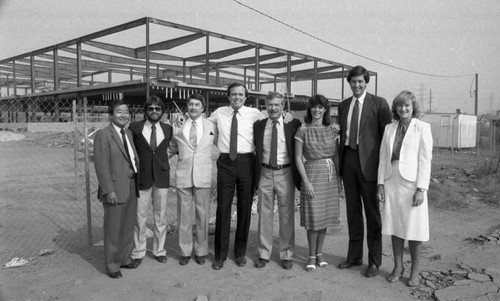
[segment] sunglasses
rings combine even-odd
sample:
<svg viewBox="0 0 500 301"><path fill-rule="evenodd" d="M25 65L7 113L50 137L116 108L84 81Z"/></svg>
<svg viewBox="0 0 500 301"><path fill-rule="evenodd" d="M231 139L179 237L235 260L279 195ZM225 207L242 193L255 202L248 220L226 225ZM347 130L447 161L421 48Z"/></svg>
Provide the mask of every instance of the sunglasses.
<svg viewBox="0 0 500 301"><path fill-rule="evenodd" d="M155 111L160 112L162 111L162 108L160 107L149 107L148 106L147 111L151 112Z"/></svg>

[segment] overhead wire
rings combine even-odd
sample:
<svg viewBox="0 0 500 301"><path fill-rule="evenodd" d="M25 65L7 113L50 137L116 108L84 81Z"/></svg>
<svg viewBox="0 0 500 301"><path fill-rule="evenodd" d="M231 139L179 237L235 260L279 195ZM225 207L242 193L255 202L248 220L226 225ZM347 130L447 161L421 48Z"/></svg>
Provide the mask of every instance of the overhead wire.
<svg viewBox="0 0 500 301"><path fill-rule="evenodd" d="M326 40L309 33L301 29L280 20L259 10L237 0L231 0L234 2L261 15L285 26L291 29L301 33L314 39L338 49L351 54L365 59L384 66L407 72L415 74L434 77L451 78L458 78L474 76L476 74L458 75L440 75L422 72L412 70L389 64L366 56L355 52L340 46L334 44Z"/></svg>

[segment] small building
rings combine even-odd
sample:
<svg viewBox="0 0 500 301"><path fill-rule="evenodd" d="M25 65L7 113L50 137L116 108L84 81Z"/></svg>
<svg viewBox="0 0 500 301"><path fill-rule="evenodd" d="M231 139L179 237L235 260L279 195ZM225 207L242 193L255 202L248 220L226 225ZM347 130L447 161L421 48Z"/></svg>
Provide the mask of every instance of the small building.
<svg viewBox="0 0 500 301"><path fill-rule="evenodd" d="M431 124L431 128L434 146L446 148L469 148L476 147L477 135L477 116L458 113L430 113L422 116L420 119Z"/></svg>

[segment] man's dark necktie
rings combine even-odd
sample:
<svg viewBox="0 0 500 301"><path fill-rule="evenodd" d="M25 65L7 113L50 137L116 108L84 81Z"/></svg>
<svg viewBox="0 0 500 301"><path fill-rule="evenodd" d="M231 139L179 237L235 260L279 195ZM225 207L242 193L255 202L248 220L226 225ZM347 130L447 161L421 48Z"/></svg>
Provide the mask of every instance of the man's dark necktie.
<svg viewBox="0 0 500 301"><path fill-rule="evenodd" d="M273 123L271 139L271 148L269 164L273 167L276 167L277 165L277 158L278 138L277 127L277 123L276 119Z"/></svg>
<svg viewBox="0 0 500 301"><path fill-rule="evenodd" d="M194 147L192 148L197 148L197 128L196 123L197 122L193 121L190 130L189 138L191 145Z"/></svg>
<svg viewBox="0 0 500 301"><path fill-rule="evenodd" d="M153 150L155 150L157 146L156 131L156 126L153 124L151 127L151 134L150 141L150 145Z"/></svg>
<svg viewBox="0 0 500 301"><path fill-rule="evenodd" d="M351 122L349 136L349 147L353 149L357 149L357 140L358 130L359 110L359 101L356 99L351 118Z"/></svg>
<svg viewBox="0 0 500 301"><path fill-rule="evenodd" d="M132 165L131 157L130 155L127 141L124 129L122 128L120 131L122 138L125 150L127 157L131 170L134 170L133 163Z"/></svg>
<svg viewBox="0 0 500 301"><path fill-rule="evenodd" d="M237 149L238 129L238 125L237 116L238 110L234 110L231 126L230 140L230 144L229 155L230 159L234 161L237 157Z"/></svg>

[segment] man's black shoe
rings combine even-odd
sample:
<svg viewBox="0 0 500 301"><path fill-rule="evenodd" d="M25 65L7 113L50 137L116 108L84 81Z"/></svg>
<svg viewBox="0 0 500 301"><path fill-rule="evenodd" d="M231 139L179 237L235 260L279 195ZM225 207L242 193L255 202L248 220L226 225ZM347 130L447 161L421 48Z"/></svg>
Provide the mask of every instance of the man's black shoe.
<svg viewBox="0 0 500 301"><path fill-rule="evenodd" d="M242 267L246 265L247 261L245 257L246 256L240 256L242 257L237 257L235 258L235 262L237 266Z"/></svg>
<svg viewBox="0 0 500 301"><path fill-rule="evenodd" d="M117 272L108 273L108 275L110 278L117 279L122 277L122 273L119 271Z"/></svg>
<svg viewBox="0 0 500 301"><path fill-rule="evenodd" d="M379 270L377 266L373 263L371 263L368 267L365 273L365 276L369 278L373 277L379 274Z"/></svg>
<svg viewBox="0 0 500 301"><path fill-rule="evenodd" d="M360 266L362 265L362 261L350 261L346 260L338 265L338 268L341 269L348 269L354 266Z"/></svg>
<svg viewBox="0 0 500 301"><path fill-rule="evenodd" d="M257 268L261 268L265 267L267 262L268 262L270 261L262 258L258 258L255 263L254 266Z"/></svg>
<svg viewBox="0 0 500 301"><path fill-rule="evenodd" d="M223 267L224 263L224 261L216 259L215 259L213 263L212 264L212 268L215 270L219 270Z"/></svg>
<svg viewBox="0 0 500 301"><path fill-rule="evenodd" d="M181 258L179 260L179 264L182 265L187 265L189 262L191 257L189 256L181 256Z"/></svg>
<svg viewBox="0 0 500 301"><path fill-rule="evenodd" d="M138 258L140 259L132 259L132 260L129 264L121 266L123 268L130 269L134 269L138 267L142 262L142 258Z"/></svg>

